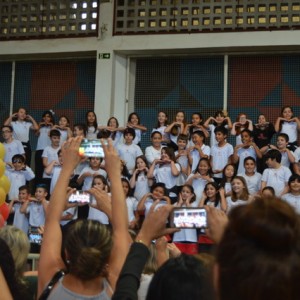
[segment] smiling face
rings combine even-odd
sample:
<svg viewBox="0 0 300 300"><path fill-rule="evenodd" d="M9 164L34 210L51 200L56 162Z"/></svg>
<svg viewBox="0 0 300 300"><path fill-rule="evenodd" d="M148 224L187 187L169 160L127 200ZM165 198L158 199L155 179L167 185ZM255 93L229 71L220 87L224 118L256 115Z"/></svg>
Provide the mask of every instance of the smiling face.
<svg viewBox="0 0 300 300"><path fill-rule="evenodd" d="M118 127L118 123L116 118L113 117L109 119L108 124L109 127L117 128Z"/></svg>
<svg viewBox="0 0 300 300"><path fill-rule="evenodd" d="M232 188L233 193L234 192L238 195L242 194L245 187L244 183L238 178L234 178L231 184Z"/></svg>
<svg viewBox="0 0 300 300"><path fill-rule="evenodd" d="M153 198L153 200L162 199L164 196L164 189L162 187L158 186L159 187L155 187L152 192Z"/></svg>
<svg viewBox="0 0 300 300"><path fill-rule="evenodd" d="M280 136L279 137L278 135L276 144L278 149L285 149L287 147L288 143L284 137Z"/></svg>
<svg viewBox="0 0 300 300"><path fill-rule="evenodd" d="M59 120L59 126L63 128L67 127L68 125L69 127L69 123L67 119L65 118L67 117L61 117Z"/></svg>
<svg viewBox="0 0 300 300"><path fill-rule="evenodd" d="M164 125L167 121L167 115L163 112L159 112L158 116L158 120L159 124Z"/></svg>
<svg viewBox="0 0 300 300"><path fill-rule="evenodd" d="M241 135L241 139L243 144L247 144L251 142L252 140L252 138L248 132L242 131Z"/></svg>
<svg viewBox="0 0 300 300"><path fill-rule="evenodd" d="M258 124L265 124L266 122L266 117L263 115L259 115L258 120Z"/></svg>
<svg viewBox="0 0 300 300"><path fill-rule="evenodd" d="M283 109L282 114L283 118L288 119L286 120L290 120L293 116L293 113L291 108L289 107L287 107Z"/></svg>
<svg viewBox="0 0 300 300"><path fill-rule="evenodd" d="M289 186L292 193L300 194L300 180L296 179L296 180L290 182Z"/></svg>
<svg viewBox="0 0 300 300"><path fill-rule="evenodd" d="M211 200L215 200L217 192L217 189L211 184L207 184L205 190L206 196Z"/></svg>
<svg viewBox="0 0 300 300"><path fill-rule="evenodd" d="M144 160L143 159L139 157L138 159L137 157L136 163L137 169L142 170L146 168L146 164Z"/></svg>
<svg viewBox="0 0 300 300"><path fill-rule="evenodd" d="M176 115L175 120L176 122L183 123L185 118L185 116L183 112L178 112Z"/></svg>
<svg viewBox="0 0 300 300"><path fill-rule="evenodd" d="M244 165L246 172L246 174L253 174L255 171L256 166L254 161L250 159L246 159L248 160L244 161Z"/></svg>
<svg viewBox="0 0 300 300"><path fill-rule="evenodd" d="M210 168L210 167L207 161L205 160L201 160L203 161L200 161L198 168L198 173L199 171L200 175L205 175L205 176L207 175Z"/></svg>
<svg viewBox="0 0 300 300"><path fill-rule="evenodd" d="M101 158L99 157L91 157L90 160L90 166L92 169L96 169L100 168L101 162Z"/></svg>
<svg viewBox="0 0 300 300"><path fill-rule="evenodd" d="M200 123L202 120L198 114L193 114L192 116L192 120L191 120L193 125L197 125L200 124Z"/></svg>
<svg viewBox="0 0 300 300"><path fill-rule="evenodd" d="M43 188L37 187L39 188L36 188L35 194L35 198L40 201L46 198L48 193L46 192L44 188Z"/></svg>
<svg viewBox="0 0 300 300"><path fill-rule="evenodd" d="M137 115L136 114L132 114L130 118L130 122L134 125L138 125L139 123L139 119Z"/></svg>
<svg viewBox="0 0 300 300"><path fill-rule="evenodd" d="M157 148L159 148L161 145L162 139L162 135L159 133L155 133L152 135L151 142L152 140L152 145Z"/></svg>
<svg viewBox="0 0 300 300"><path fill-rule="evenodd" d="M93 112L89 112L87 116L87 120L89 125L91 125L95 122L96 118L95 113Z"/></svg>

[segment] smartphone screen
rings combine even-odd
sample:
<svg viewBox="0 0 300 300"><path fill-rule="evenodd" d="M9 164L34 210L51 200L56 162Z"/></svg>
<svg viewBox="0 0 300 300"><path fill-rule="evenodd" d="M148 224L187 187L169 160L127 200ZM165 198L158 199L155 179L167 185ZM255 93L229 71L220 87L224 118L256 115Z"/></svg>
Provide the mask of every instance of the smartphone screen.
<svg viewBox="0 0 300 300"><path fill-rule="evenodd" d="M84 139L81 143L80 147L79 148L79 152L80 156L89 157L104 157L104 153L102 145L100 140L92 140Z"/></svg>
<svg viewBox="0 0 300 300"><path fill-rule="evenodd" d="M69 203L76 204L89 204L91 201L91 195L84 191L78 190L71 194L68 200Z"/></svg>
<svg viewBox="0 0 300 300"><path fill-rule="evenodd" d="M29 242L32 243L37 244L41 244L42 242L42 235L38 233L30 233L29 236Z"/></svg>
<svg viewBox="0 0 300 300"><path fill-rule="evenodd" d="M192 228L196 229L199 228L207 228L207 217L205 209L201 208L193 208L182 207L178 208L174 208L174 209L171 214L170 222L170 226L172 227L179 228L187 228L185 229Z"/></svg>

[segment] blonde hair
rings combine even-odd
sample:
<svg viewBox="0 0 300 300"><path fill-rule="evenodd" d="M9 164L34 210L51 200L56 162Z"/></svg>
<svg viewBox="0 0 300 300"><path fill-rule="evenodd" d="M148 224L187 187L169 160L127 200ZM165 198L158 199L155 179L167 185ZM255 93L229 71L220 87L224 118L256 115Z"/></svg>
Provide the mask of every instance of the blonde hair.
<svg viewBox="0 0 300 300"><path fill-rule="evenodd" d="M7 244L12 254L15 265L16 274L18 278L22 277L25 269L28 256L30 248L30 244L27 236L23 231L18 228L14 226L13 226L8 225L0 229L0 238L2 238Z"/></svg>

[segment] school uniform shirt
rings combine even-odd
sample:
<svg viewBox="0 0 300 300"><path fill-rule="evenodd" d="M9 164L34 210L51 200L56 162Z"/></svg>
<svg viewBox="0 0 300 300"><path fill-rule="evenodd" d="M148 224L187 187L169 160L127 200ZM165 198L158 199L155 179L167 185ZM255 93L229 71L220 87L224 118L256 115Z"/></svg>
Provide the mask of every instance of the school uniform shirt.
<svg viewBox="0 0 300 300"><path fill-rule="evenodd" d="M33 201L31 202L30 202L27 208L27 213L29 213L29 225L34 227L38 227L44 225L45 223L45 214L43 206L41 202ZM47 202L48 204L48 201Z"/></svg>
<svg viewBox="0 0 300 300"><path fill-rule="evenodd" d="M42 154L42 158L44 158L44 157L48 159L48 164L49 164L53 161L57 161L58 163L58 156L57 154L60 148L56 148L56 149L51 146L47 146L44 150ZM43 178L52 178L52 174L48 175L44 170L43 174Z"/></svg>
<svg viewBox="0 0 300 300"><path fill-rule="evenodd" d="M10 162L11 164L12 160L12 157L17 154L25 155L25 151L23 146L21 142L19 140L13 139L14 140L10 143L8 143L4 142L3 145L5 149L5 155L3 160L7 163Z"/></svg>
<svg viewBox="0 0 300 300"><path fill-rule="evenodd" d="M214 131L216 127L214 124L209 124L208 127L208 131L210 135L210 147L214 147L213 146L218 144L218 143L215 138L215 135ZM222 127L224 127L224 128L228 129L228 125L226 125Z"/></svg>
<svg viewBox="0 0 300 300"><path fill-rule="evenodd" d="M97 209L91 206L89 208L88 218L87 219L91 220L95 220L101 223L102 224L108 225L109 223L109 219L107 215L104 212ZM94 205L96 205L97 202L94 196L92 196L92 201L90 202ZM110 193L109 194L110 196Z"/></svg>
<svg viewBox="0 0 300 300"><path fill-rule="evenodd" d="M18 140L25 143L29 142L29 136L30 128L31 128L33 124L31 122L23 121L13 121L12 120L11 125L13 128L13 137Z"/></svg>
<svg viewBox="0 0 300 300"><path fill-rule="evenodd" d="M93 174L101 175L107 178L107 174L106 171L100 168L98 170L94 170L89 166L83 169L80 174L79 177L83 174L87 172ZM82 190L85 191L90 189L92 185L92 182L94 177L93 176L89 176L84 178Z"/></svg>
<svg viewBox="0 0 300 300"><path fill-rule="evenodd" d="M69 223L70 221L75 220L77 219L78 215L78 208L76 205L75 207L71 207L64 211L62 215L63 216L69 215L73 215L72 219L68 220L62 220L61 219L60 224L63 226Z"/></svg>
<svg viewBox="0 0 300 300"><path fill-rule="evenodd" d="M288 168L289 168L291 163L290 162L288 157L288 153L286 152L281 152L282 157L281 160L281 165L286 166ZM290 151L292 155L293 156L294 156L296 160L296 158L293 151Z"/></svg>
<svg viewBox="0 0 300 300"><path fill-rule="evenodd" d="M63 130L59 128L56 129L61 133L60 140L60 144L59 142L60 147L66 140L67 142L68 136L68 130L66 129Z"/></svg>
<svg viewBox="0 0 300 300"><path fill-rule="evenodd" d="M87 139L97 139L97 135L99 132L99 131L96 127L96 131L94 126L88 126L86 136Z"/></svg>
<svg viewBox="0 0 300 300"><path fill-rule="evenodd" d="M233 147L231 144L227 143L221 147L218 146L218 144L214 145L211 149L211 157L213 158L212 163L213 163L212 170L221 170L227 165L229 157L233 154ZM212 175L216 178L222 178L222 173L223 172Z"/></svg>
<svg viewBox="0 0 300 300"><path fill-rule="evenodd" d="M177 176L174 176L171 171L171 164L169 163L166 164L158 165L157 164L154 170L153 174L156 180L156 182L160 182L164 183L167 189L170 189L176 186L177 178ZM178 171L181 171L181 168L179 164L177 163L175 163L175 165ZM171 192L169 194L170 197L175 197L176 195L175 193Z"/></svg>
<svg viewBox="0 0 300 300"><path fill-rule="evenodd" d="M58 166L54 166L52 172L52 177L50 187L50 193L51 195L54 189L60 174L62 168L61 165L56 165Z"/></svg>
<svg viewBox="0 0 300 300"><path fill-rule="evenodd" d="M138 201L146 194L150 192L150 188L148 184L148 181L147 174L143 173L145 172L140 172L142 173L139 173L136 179L136 182L134 192L134 196Z"/></svg>
<svg viewBox="0 0 300 300"><path fill-rule="evenodd" d="M145 217L147 216L153 203L153 199L151 198L147 198L147 199L144 204L145 206ZM163 200L160 200L156 206L155 205L155 210L162 206L167 205L167 201Z"/></svg>
<svg viewBox="0 0 300 300"><path fill-rule="evenodd" d="M132 174L134 170L135 166L136 157L137 157L144 154L143 153L141 149L138 145L134 144L126 145L128 144L119 144L117 148L118 153L120 157L126 164L126 166L130 174Z"/></svg>
<svg viewBox="0 0 300 300"><path fill-rule="evenodd" d="M163 141L169 141L170 139L170 134L165 132L165 129L168 127L166 126L160 126L162 127L154 128L153 127L151 134L154 132L159 132L163 135L162 136ZM161 142L165 144L167 143L165 142Z"/></svg>
<svg viewBox="0 0 300 300"><path fill-rule="evenodd" d="M266 182L266 186L270 186L274 188L276 197L277 196L281 196L280 195L284 189L289 179L292 174L289 168L288 168L284 166L280 166L278 169L270 168L265 169L262 176L262 181Z"/></svg>
<svg viewBox="0 0 300 300"><path fill-rule="evenodd" d="M149 146L145 148L145 156L149 164L152 164L155 159L160 159L161 157L161 150L163 147L162 145L158 150L153 147L154 146Z"/></svg>
<svg viewBox="0 0 300 300"><path fill-rule="evenodd" d="M140 129L135 128L134 131L135 129L135 138L133 139L133 143L137 145L138 144L141 142L142 132L142 130Z"/></svg>
<svg viewBox="0 0 300 300"><path fill-rule="evenodd" d="M292 143L297 142L298 136L297 123L293 121L291 122L284 122L286 121L282 122L282 125L280 133L284 133L288 135L289 137L289 142Z"/></svg>
<svg viewBox="0 0 300 300"><path fill-rule="evenodd" d="M244 178L246 181L248 189L250 195L254 195L255 194L259 191L260 191L261 187L261 181L262 175L260 174L261 173L255 172L253 176L249 176L244 173L237 175L244 177Z"/></svg>
<svg viewBox="0 0 300 300"><path fill-rule="evenodd" d="M42 150L46 148L46 147L51 145L51 141L49 135L50 130L51 132L51 127L49 126L42 126L39 130L39 134L37 142L36 150Z"/></svg>
<svg viewBox="0 0 300 300"><path fill-rule="evenodd" d="M206 179L200 178L194 178L192 182L192 185L194 189L194 192L196 196L196 201L194 202L196 202L198 206L198 204L202 197L205 186L208 182ZM187 181L192 177L196 174L192 173L188 176Z"/></svg>
<svg viewBox="0 0 300 300"><path fill-rule="evenodd" d="M239 148L237 152L238 157L239 155L239 160L238 169L237 173L243 173L245 172L244 163L244 159L249 156L253 157L256 161L256 154L255 149L251 146L248 148Z"/></svg>
<svg viewBox="0 0 300 300"><path fill-rule="evenodd" d="M300 147L299 147L293 152L296 160L296 162L297 164L300 160Z"/></svg>
<svg viewBox="0 0 300 300"><path fill-rule="evenodd" d="M294 195L290 193L286 193L288 194L284 194L281 198L284 202L285 201L291 205L299 215L300 213L300 195Z"/></svg>
<svg viewBox="0 0 300 300"><path fill-rule="evenodd" d="M239 199L235 201L233 201L231 197L227 197L226 199L227 203L227 214L234 208L239 206L242 205L246 205L250 202L246 200L241 200Z"/></svg>
<svg viewBox="0 0 300 300"><path fill-rule="evenodd" d="M134 212L136 211L138 203L138 200L136 198L132 197L127 197L126 199L126 203L128 214L128 221L129 223L135 219L135 217Z"/></svg>
<svg viewBox="0 0 300 300"><path fill-rule="evenodd" d="M26 181L29 181L36 177L34 173L30 167L26 166L25 170L20 170L18 171L10 168L5 170L5 174L9 179L11 184L9 193L8 194L8 199L10 200L14 199L18 199L19 191L19 187L20 187L26 184Z"/></svg>
<svg viewBox="0 0 300 300"><path fill-rule="evenodd" d="M194 149L191 151L192 161L192 171L195 171L197 166L200 159L200 155L198 151L199 150ZM210 147L204 144L201 147L202 152L209 157L211 152L210 149L211 151Z"/></svg>
<svg viewBox="0 0 300 300"><path fill-rule="evenodd" d="M25 233L27 234L28 232L29 224L28 215L20 212L20 209L22 205L21 203L17 202L18 203L14 203L13 207L14 211L14 214L13 225L21 230Z"/></svg>

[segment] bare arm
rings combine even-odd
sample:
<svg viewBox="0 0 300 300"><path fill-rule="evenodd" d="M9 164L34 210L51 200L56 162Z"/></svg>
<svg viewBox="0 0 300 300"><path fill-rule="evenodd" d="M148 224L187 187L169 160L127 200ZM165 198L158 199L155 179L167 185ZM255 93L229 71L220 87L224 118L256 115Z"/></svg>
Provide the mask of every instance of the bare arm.
<svg viewBox="0 0 300 300"><path fill-rule="evenodd" d="M111 192L112 214L113 242L113 246L109 262L109 280L112 287L114 289L121 270L129 250L131 239L128 232L128 219L126 202L121 180L121 162L117 150L113 147L112 140L108 138L108 145L102 144L105 155L106 166L106 170L111 183Z"/></svg>
<svg viewBox="0 0 300 300"><path fill-rule="evenodd" d="M78 154L78 150L82 137L77 137L71 139L65 143L62 152L64 163L57 183L51 196L51 200L47 209L44 233L40 256L39 267L38 295L40 295L46 285L57 271L65 267L64 263L61 257L62 234L60 227L60 221L62 213L65 209L65 203L67 196L67 189L70 177L73 173L76 166L80 161L80 157Z"/></svg>

